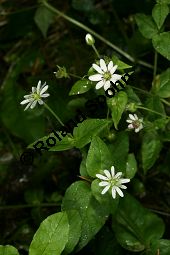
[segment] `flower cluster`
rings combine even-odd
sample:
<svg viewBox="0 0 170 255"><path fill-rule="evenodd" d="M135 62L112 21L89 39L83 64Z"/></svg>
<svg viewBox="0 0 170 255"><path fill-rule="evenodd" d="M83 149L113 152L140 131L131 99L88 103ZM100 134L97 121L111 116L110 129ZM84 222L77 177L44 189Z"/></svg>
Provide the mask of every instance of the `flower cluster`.
<svg viewBox="0 0 170 255"><path fill-rule="evenodd" d="M25 95L24 97L25 99L19 104L25 105L23 104L27 104L27 105L24 110L26 110L30 107L32 109L36 106L37 102L41 105L44 103L42 99L40 98L45 98L49 96L49 94L48 93L44 93L47 91L48 87L48 85L46 85L46 81L43 85L41 85L41 81L39 81L37 87L32 87L32 91L29 95Z"/></svg>
<svg viewBox="0 0 170 255"><path fill-rule="evenodd" d="M124 195L121 189L125 189L128 188L123 184L130 182L130 179L121 178L122 174L122 172L119 172L115 174L115 169L113 165L111 168L111 171L108 170L104 170L104 174L106 175L96 174L96 177L103 181L101 181L99 184L99 186L104 187L104 188L101 193L101 194L105 194L110 188L111 190L111 191L113 199L117 198L116 197L116 192L117 192L119 196L123 197Z"/></svg>

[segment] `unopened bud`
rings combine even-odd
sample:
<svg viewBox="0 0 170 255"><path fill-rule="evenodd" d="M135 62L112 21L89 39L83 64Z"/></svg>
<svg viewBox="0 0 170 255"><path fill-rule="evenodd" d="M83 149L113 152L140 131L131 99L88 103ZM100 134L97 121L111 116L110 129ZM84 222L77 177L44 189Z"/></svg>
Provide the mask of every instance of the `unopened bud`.
<svg viewBox="0 0 170 255"><path fill-rule="evenodd" d="M54 73L57 79L58 78L68 78L69 76L67 72L65 67L56 66L58 67L58 71L56 72L54 72Z"/></svg>
<svg viewBox="0 0 170 255"><path fill-rule="evenodd" d="M95 40L91 34L86 34L86 35L85 39L87 44L91 46L92 45L95 43Z"/></svg>
<svg viewBox="0 0 170 255"><path fill-rule="evenodd" d="M126 110L127 110L131 112L135 112L137 110L137 106L136 103L132 102L128 104L127 103Z"/></svg>

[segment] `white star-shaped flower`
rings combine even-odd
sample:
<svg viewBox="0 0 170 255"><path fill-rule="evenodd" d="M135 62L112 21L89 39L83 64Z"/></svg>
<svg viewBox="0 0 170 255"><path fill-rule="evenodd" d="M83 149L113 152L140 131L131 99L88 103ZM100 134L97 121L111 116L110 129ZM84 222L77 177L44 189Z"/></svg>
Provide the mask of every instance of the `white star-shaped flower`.
<svg viewBox="0 0 170 255"><path fill-rule="evenodd" d="M105 194L110 188L111 190L113 199L117 198L116 197L116 191L119 195L119 196L123 197L124 195L121 189L125 189L128 188L124 185L122 184L130 182L130 179L127 179L121 178L122 174L122 172L119 172L115 174L115 169L113 165L111 168L111 171L107 170L104 170L104 174L106 175L96 174L96 177L103 181L101 181L99 184L99 186L105 187L104 188L101 193L101 194Z"/></svg>
<svg viewBox="0 0 170 255"><path fill-rule="evenodd" d="M116 81L120 80L122 76L118 74L114 74L118 66L117 65L113 65L113 63L111 60L107 66L105 62L103 59L100 59L100 66L99 66L95 64L92 65L93 69L97 71L99 73L89 76L89 80L94 81L98 82L97 83L95 88L97 89L101 89L99 88L104 87L105 92L111 86L111 82L116 83Z"/></svg>
<svg viewBox="0 0 170 255"><path fill-rule="evenodd" d="M29 95L25 95L24 97L25 99L19 104L25 105L23 104L27 104L27 105L24 110L24 111L28 109L30 107L32 109L36 106L37 102L41 105L44 103L42 99L40 98L45 98L49 96L49 94L48 93L44 93L47 91L48 87L48 85L46 85L46 81L43 85L41 85L41 81L39 81L37 87L32 87L32 91Z"/></svg>
<svg viewBox="0 0 170 255"><path fill-rule="evenodd" d="M143 123L142 125L143 121L143 118L139 119L137 115L136 114L132 115L134 114L129 114L129 119L126 120L127 123L130 123L128 126L129 129L134 129L136 133L140 131L142 128L143 130Z"/></svg>

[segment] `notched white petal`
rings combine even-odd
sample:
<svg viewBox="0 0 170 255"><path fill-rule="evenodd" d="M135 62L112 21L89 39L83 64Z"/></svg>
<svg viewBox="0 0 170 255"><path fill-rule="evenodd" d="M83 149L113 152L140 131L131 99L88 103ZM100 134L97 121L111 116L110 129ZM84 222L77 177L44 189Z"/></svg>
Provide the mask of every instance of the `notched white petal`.
<svg viewBox="0 0 170 255"><path fill-rule="evenodd" d="M110 184L106 181L103 181L99 183L99 186L106 186Z"/></svg>
<svg viewBox="0 0 170 255"><path fill-rule="evenodd" d="M100 74L97 74L89 76L89 80L94 81L98 81L102 80L103 76Z"/></svg>
<svg viewBox="0 0 170 255"><path fill-rule="evenodd" d="M101 194L104 194L109 190L110 186L109 184L108 186L107 186L102 190Z"/></svg>
<svg viewBox="0 0 170 255"><path fill-rule="evenodd" d="M92 66L94 70L98 72L99 74L103 74L104 73L100 67L98 65L94 64Z"/></svg>
<svg viewBox="0 0 170 255"><path fill-rule="evenodd" d="M96 174L96 177L102 180L107 180L109 179L105 176L100 174Z"/></svg>
<svg viewBox="0 0 170 255"><path fill-rule="evenodd" d="M106 72L107 70L106 64L104 60L102 59L100 59L100 66L103 71Z"/></svg>
<svg viewBox="0 0 170 255"><path fill-rule="evenodd" d="M108 170L104 170L105 175L110 179L111 177L111 175L109 171Z"/></svg>

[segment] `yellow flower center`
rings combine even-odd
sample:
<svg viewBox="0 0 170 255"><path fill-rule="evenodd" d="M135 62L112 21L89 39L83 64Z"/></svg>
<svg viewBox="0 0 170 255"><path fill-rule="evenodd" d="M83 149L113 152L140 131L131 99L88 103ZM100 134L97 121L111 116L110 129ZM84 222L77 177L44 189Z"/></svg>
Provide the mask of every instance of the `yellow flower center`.
<svg viewBox="0 0 170 255"><path fill-rule="evenodd" d="M35 93L33 93L32 96L35 100L39 100L41 97L39 94Z"/></svg>
<svg viewBox="0 0 170 255"><path fill-rule="evenodd" d="M105 72L103 76L105 80L110 80L112 76L110 72L106 71L108 72Z"/></svg>

